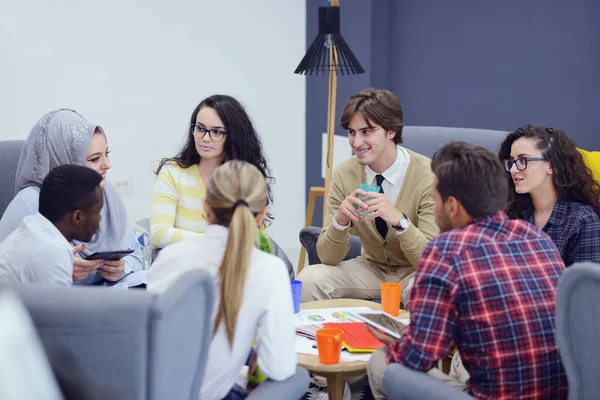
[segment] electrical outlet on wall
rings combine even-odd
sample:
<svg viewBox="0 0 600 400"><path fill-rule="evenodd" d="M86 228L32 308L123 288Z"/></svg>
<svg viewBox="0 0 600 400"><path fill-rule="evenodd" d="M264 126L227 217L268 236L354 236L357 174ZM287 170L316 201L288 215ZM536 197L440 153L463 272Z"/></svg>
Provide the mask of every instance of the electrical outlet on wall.
<svg viewBox="0 0 600 400"><path fill-rule="evenodd" d="M133 193L134 186L133 182L133 178L122 178L114 181L114 185L117 190L119 194L124 195Z"/></svg>

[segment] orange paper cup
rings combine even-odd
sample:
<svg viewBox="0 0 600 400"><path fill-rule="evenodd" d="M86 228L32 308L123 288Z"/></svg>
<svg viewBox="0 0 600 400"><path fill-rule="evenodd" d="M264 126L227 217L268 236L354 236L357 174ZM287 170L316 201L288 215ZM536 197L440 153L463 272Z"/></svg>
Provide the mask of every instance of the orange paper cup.
<svg viewBox="0 0 600 400"><path fill-rule="evenodd" d="M402 289L402 285L398 283L382 283L381 286L381 296L382 308L384 312L396 317L399 315L400 302L401 298Z"/></svg>
<svg viewBox="0 0 600 400"><path fill-rule="evenodd" d="M319 359L322 364L339 364L342 347L342 340L343 332L341 329L325 328L316 331L317 346Z"/></svg>

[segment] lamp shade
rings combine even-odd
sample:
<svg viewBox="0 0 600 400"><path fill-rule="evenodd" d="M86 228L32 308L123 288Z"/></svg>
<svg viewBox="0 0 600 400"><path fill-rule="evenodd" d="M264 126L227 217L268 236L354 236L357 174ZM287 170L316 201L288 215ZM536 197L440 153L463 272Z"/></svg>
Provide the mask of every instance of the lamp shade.
<svg viewBox="0 0 600 400"><path fill-rule="evenodd" d="M319 32L303 58L294 73L307 75L328 73L334 70L336 74L347 75L352 75L361 74L365 72L363 68L341 35L340 30L340 7L319 7L318 11L319 15Z"/></svg>

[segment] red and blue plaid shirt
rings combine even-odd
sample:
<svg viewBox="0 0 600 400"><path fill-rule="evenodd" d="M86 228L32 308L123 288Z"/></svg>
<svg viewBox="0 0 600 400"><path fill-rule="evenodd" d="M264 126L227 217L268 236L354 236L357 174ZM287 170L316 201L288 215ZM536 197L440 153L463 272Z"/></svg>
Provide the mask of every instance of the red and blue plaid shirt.
<svg viewBox="0 0 600 400"><path fill-rule="evenodd" d="M521 220L510 220L502 211L492 215L476 218L466 226L443 233L432 241L424 248L416 274L410 302L410 323L401 339L387 349L387 362L397 362L416 370L425 372L433 368L438 360L447 355L454 342L471 377L467 383L468 392L480 399L512 399L567 398L568 386L555 340L555 318L556 292L558 281L565 268L562 258L549 236L534 226Z"/></svg>

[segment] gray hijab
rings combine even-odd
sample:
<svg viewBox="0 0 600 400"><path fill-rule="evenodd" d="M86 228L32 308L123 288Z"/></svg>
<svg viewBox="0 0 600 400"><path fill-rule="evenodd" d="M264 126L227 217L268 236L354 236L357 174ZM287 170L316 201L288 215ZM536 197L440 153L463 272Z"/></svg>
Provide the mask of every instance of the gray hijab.
<svg viewBox="0 0 600 400"><path fill-rule="evenodd" d="M85 165L88 151L92 137L96 131L104 133L100 126L90 123L74 110L66 109L59 109L44 115L32 129L21 152L16 172L16 192L31 186L40 187L44 179L51 169L66 164ZM87 245L84 254L90 254L97 251L119 250L127 225L127 216L125 207L117 191L107 180L103 188L104 196L104 205L101 211L102 218L98 231Z"/></svg>

